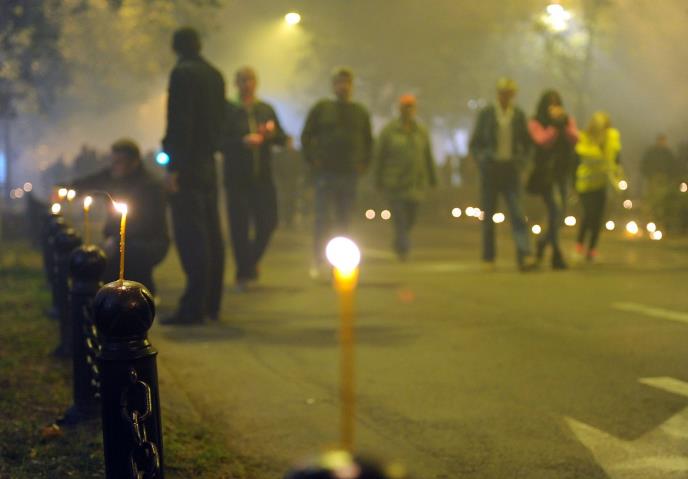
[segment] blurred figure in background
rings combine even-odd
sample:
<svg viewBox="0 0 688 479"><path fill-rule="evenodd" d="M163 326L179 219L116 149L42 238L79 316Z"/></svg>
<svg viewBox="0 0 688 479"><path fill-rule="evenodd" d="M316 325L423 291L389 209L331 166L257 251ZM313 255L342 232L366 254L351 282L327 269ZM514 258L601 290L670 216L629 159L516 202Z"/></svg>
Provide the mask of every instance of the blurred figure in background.
<svg viewBox="0 0 688 479"><path fill-rule="evenodd" d="M126 279L137 281L143 284L155 295L156 290L152 275L154 267L162 261L167 253L170 244L166 214L166 202L163 186L143 165L138 145L130 139L120 139L111 146L110 166L89 176L74 180L71 186L82 196L95 192L107 192L116 201L126 203L128 207L125 264ZM117 280L119 271L119 254L120 214L110 207L103 233L103 248L107 257L107 263L104 279L107 282Z"/></svg>
<svg viewBox="0 0 688 479"><path fill-rule="evenodd" d="M394 249L399 259L403 261L407 258L410 248L410 232L415 223L418 205L423 198L429 186L435 187L437 182L434 161L428 132L416 119L416 97L410 94L400 96L399 103L400 116L386 125L382 131L377 142L374 166L374 179L376 188L383 192L389 204L395 229Z"/></svg>
<svg viewBox="0 0 688 479"><path fill-rule="evenodd" d="M684 173L682 166L674 153L669 147L667 135L661 133L658 134L654 145L647 149L642 158L640 167L643 180L643 190L651 189L653 183L657 183L663 185L680 179Z"/></svg>
<svg viewBox="0 0 688 479"><path fill-rule="evenodd" d="M366 172L371 161L373 141L369 114L364 106L351 100L354 80L352 71L346 68L339 68L333 73L332 84L336 99L324 99L315 104L308 113L301 139L304 159L312 167L315 186L314 250L312 266L310 272L311 278L316 279L324 274L323 267L325 263L325 247L331 233L330 226L333 215L337 234L342 234L348 231L355 204L358 177Z"/></svg>
<svg viewBox="0 0 688 479"><path fill-rule="evenodd" d="M541 263L547 246L552 245L552 258L551 263L553 269L563 269L567 268L559 243L559 232L566 209L569 186L572 179L574 159L574 147L578 138L578 130L574 119L564 108L560 94L553 90L546 90L540 98L535 115L527 124L530 135L536 147L534 168L528 180L527 192L541 196L547 209L548 217L548 228L538 241L536 249L536 262Z"/></svg>
<svg viewBox="0 0 688 479"><path fill-rule="evenodd" d="M576 175L575 187L580 197L583 210L583 214L577 239L576 250L577 255L582 256L585 251L585 258L589 261L593 261L597 255L596 248L600 232L602 228L608 184L618 190L620 182L623 178L623 171L620 164L621 139L619 131L611 126L610 118L606 113L600 111L593 115L585 131L580 132L579 139L575 149L579 159ZM587 250L584 243L587 235L588 239Z"/></svg>
<svg viewBox="0 0 688 479"><path fill-rule="evenodd" d="M513 104L517 89L516 82L509 78L500 78L497 84L497 103L486 107L479 113L474 131L470 141L470 151L478 166L480 173L481 199L481 208L484 212L483 231L482 258L488 270L495 270L495 229L492 216L496 211L498 196L503 196L507 206L517 252L517 265L522 272L533 269L529 239L529 235L521 205L521 188L520 173L526 163L531 144L528 133L525 115L521 109Z"/></svg>
<svg viewBox="0 0 688 479"><path fill-rule="evenodd" d="M276 193L272 170L272 147L276 145L285 146L288 139L282 128L274 110L270 105L256 98L257 76L252 67L244 67L236 72L235 82L239 95L237 102L227 102L224 138L224 183L227 195L227 206L232 244L236 267L236 286L239 291L245 290L249 281L258 279L258 265L266 249L278 222Z"/></svg>
<svg viewBox="0 0 688 479"><path fill-rule="evenodd" d="M224 246L220 226L216 167L214 154L220 150L221 132L225 110L225 84L221 73L200 55L201 44L198 32L188 27L177 30L173 36L173 48L179 59L171 73L169 83L166 134L162 146L169 157L165 184L169 192L175 240L186 279L186 286L176 312L160 323L186 325L202 323L206 319L217 320L219 316L224 274Z"/></svg>

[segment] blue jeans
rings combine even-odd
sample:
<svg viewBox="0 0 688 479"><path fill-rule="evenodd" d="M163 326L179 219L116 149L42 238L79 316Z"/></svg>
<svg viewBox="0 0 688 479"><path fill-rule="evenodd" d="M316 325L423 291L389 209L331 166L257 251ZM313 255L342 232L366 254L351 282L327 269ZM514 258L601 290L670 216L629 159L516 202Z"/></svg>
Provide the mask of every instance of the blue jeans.
<svg viewBox="0 0 688 479"><path fill-rule="evenodd" d="M519 171L511 160L507 162L491 162L486 165L481 173L481 192L482 204L481 208L484 212L485 217L482 223L483 237L483 249L482 260L487 261L494 261L496 256L495 237L493 215L496 211L498 196L503 196L506 202L517 252L517 260L520 264L524 257L530 254L529 236L520 200L521 194Z"/></svg>
<svg viewBox="0 0 688 479"><path fill-rule="evenodd" d="M415 223L418 204L416 200L404 198L390 198L389 201L395 233L394 246L395 251L400 257L404 257L408 254L411 245L410 238L410 232Z"/></svg>
<svg viewBox="0 0 688 479"><path fill-rule="evenodd" d="M565 178L555 180L551 187L543 194L543 198L547 211L548 223L547 230L539 241L541 246L552 245L553 250L557 251L559 248L559 231L566 212L568 189L568 184Z"/></svg>
<svg viewBox="0 0 688 479"><path fill-rule="evenodd" d="M349 229L356 199L357 177L355 173L318 172L314 178L315 187L314 224L314 261L319 264L325 261L325 248L327 243L334 235L345 234Z"/></svg>

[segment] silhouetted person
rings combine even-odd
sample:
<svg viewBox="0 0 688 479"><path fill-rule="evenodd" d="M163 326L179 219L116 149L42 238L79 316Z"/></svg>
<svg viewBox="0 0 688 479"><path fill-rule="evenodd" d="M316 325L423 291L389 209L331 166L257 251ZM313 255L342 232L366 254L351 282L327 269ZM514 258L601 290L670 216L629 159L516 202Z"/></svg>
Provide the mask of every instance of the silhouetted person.
<svg viewBox="0 0 688 479"><path fill-rule="evenodd" d="M155 266L163 260L169 248L169 239L166 215L166 202L163 184L150 173L143 165L138 145L130 139L120 139L111 146L110 166L89 176L74 180L71 185L82 197L92 192L107 192L116 201L126 203L128 207L127 220L125 260L125 278L143 283L152 293L156 291L152 273ZM107 257L107 265L104 277L105 282L115 281L118 277L119 271L120 213L115 211L113 205L108 205L108 214L103 233L103 248Z"/></svg>
<svg viewBox="0 0 688 479"><path fill-rule="evenodd" d="M377 141L374 168L375 183L377 188L383 192L389 204L395 229L394 249L400 260L406 260L411 245L410 234L416 220L418 205L425 196L427 188L437 184L434 160L428 131L416 119L416 97L407 93L399 99L399 118L393 120L384 127Z"/></svg>
<svg viewBox="0 0 688 479"><path fill-rule="evenodd" d="M371 161L373 141L369 114L364 106L351 100L353 89L353 73L344 67L336 70L332 78L333 89L337 99L324 99L315 104L308 114L301 138L304 157L313 170L313 179L315 184L314 255L311 277L318 278L323 273L324 251L330 230L333 215L337 234L344 233L348 230L355 204L358 177L366 171Z"/></svg>
<svg viewBox="0 0 688 479"><path fill-rule="evenodd" d="M513 102L517 89L516 83L508 78L501 78L497 84L497 103L486 107L479 113L474 132L470 141L470 151L478 166L480 172L481 198L481 208L484 214L482 225L483 233L483 243L482 258L488 270L494 269L495 255L495 237L493 215L496 210L498 196L502 195L506 202L517 251L517 263L520 270L531 270L533 265L530 256L529 234L521 205L521 187L520 174L526 162L531 144L528 133L525 114Z"/></svg>
<svg viewBox="0 0 688 479"><path fill-rule="evenodd" d="M578 131L575 120L564 108L560 94L553 90L547 90L541 96L534 116L528 123L528 128L535 147L534 168L528 180L527 189L529 193L541 196L547 209L548 217L547 229L537 242L536 259L538 263L542 261L546 247L552 245L552 269L563 269L567 268L559 243L559 232L566 210L569 187L573 179L574 147L578 139Z"/></svg>
<svg viewBox="0 0 688 479"><path fill-rule="evenodd" d="M666 134L659 134L654 145L649 148L644 154L640 164L643 180L645 185L651 184L655 181L665 185L670 181L680 180L685 172L668 144L668 140Z"/></svg>
<svg viewBox="0 0 688 479"><path fill-rule="evenodd" d="M224 180L227 196L227 206L232 244L236 266L236 281L238 290L243 290L248 282L258 278L258 265L278 223L276 191L272 171L272 146L286 144L287 138L272 107L268 104L256 98L257 75L251 67L244 67L236 72L235 82L240 98L235 102L228 102L224 135Z"/></svg>
<svg viewBox="0 0 688 479"><path fill-rule="evenodd" d="M170 159L167 169L166 183L170 196L174 235L181 262L186 278L186 287L180 301L177 311L163 322L167 324L197 324L203 322L204 318L215 319L219 317L224 271L224 248L220 225L216 171L214 155L220 148L221 131L225 106L225 86L222 74L200 55L201 45L198 33L190 28L182 28L174 33L172 46L179 60L170 74L166 134L162 144Z"/></svg>

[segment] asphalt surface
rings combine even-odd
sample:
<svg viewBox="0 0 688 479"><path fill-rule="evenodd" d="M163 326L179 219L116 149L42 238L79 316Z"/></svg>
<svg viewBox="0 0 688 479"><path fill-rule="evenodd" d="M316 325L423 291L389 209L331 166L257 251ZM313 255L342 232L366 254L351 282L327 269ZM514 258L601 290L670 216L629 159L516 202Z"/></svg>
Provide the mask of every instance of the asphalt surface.
<svg viewBox="0 0 688 479"><path fill-rule="evenodd" d="M416 232L414 253L409 261L401 264L389 252L391 225L379 221L358 224L353 236L363 245L361 282L357 298L357 387L356 448L389 460L401 460L417 478L688 478L688 396L680 390L688 379L688 240L626 240L617 232L602 237L600 264L575 266L565 272L517 273L507 225L500 225L498 271L484 271L479 261L479 229L470 219L435 226L421 225ZM229 448L262 465L266 477L277 477L292 462L336 444L339 436L337 298L331 286L311 282L307 276L310 241L307 233L279 231L262 267L260 284L245 294L233 293L230 255L221 322L200 327L153 327L152 342L160 350L159 363L174 378L168 394L185 393L201 419L226 434ZM175 253L155 273L163 299L162 311L169 310L179 295L182 278ZM566 230L564 243L570 251L573 229Z"/></svg>

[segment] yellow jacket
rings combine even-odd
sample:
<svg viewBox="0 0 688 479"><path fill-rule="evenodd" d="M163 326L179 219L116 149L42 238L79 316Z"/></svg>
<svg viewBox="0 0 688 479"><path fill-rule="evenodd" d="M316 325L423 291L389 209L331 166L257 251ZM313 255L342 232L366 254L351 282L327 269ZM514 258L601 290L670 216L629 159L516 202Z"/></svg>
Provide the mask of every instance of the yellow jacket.
<svg viewBox="0 0 688 479"><path fill-rule="evenodd" d="M619 188L619 181L624 178L623 170L617 160L621 149L620 133L617 129L609 128L606 133L607 136L603 146L591 140L585 131L581 131L575 150L581 160L576 172L576 190L580 193L595 191L606 188L607 182L610 182L615 189Z"/></svg>

